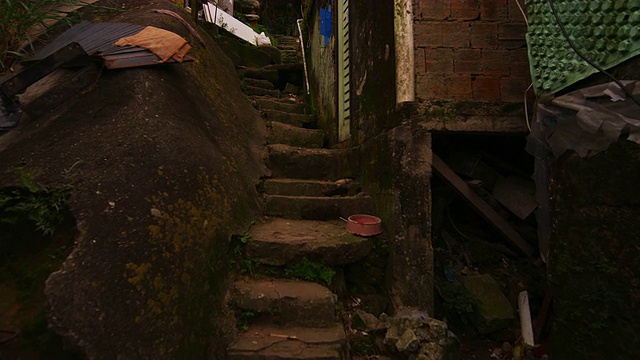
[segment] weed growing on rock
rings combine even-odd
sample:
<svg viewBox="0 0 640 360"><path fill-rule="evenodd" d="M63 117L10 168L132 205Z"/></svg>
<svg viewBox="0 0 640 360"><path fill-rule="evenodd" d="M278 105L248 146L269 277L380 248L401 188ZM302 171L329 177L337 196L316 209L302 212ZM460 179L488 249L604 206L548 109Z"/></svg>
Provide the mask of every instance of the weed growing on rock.
<svg viewBox="0 0 640 360"><path fill-rule="evenodd" d="M331 285L336 272L330 267L325 264L311 261L304 257L300 262L290 266L285 271L285 275L310 281L320 281L326 283L327 285Z"/></svg>
<svg viewBox="0 0 640 360"><path fill-rule="evenodd" d="M17 226L22 222L26 221L34 226L40 232L45 236L51 236L62 222L64 221L66 214L64 210L66 201L68 194L67 190L41 188L34 182L32 172L23 169L19 169L22 188L10 188L0 191L0 227L6 227Z"/></svg>

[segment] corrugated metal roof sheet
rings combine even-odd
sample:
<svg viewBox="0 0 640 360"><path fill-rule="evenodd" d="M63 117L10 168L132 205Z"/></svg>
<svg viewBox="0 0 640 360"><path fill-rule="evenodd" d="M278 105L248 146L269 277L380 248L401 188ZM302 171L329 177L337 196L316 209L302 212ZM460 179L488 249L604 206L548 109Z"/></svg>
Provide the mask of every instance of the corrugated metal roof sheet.
<svg viewBox="0 0 640 360"><path fill-rule="evenodd" d="M134 46L121 47L117 47L113 44L118 40L123 37L134 35L140 32L145 26L122 23L102 23L82 22L74 26L48 44L39 51L31 60L39 60L57 51L72 42L77 42L87 54L91 56L109 53L118 53L122 51L137 51L142 50Z"/></svg>
<svg viewBox="0 0 640 360"><path fill-rule="evenodd" d="M27 62L33 62L41 60L71 43L74 42L78 43L87 54L91 56L99 56L103 58L105 66L110 69L131 67L153 65L162 63L161 59L151 52L136 46L126 46L120 47L114 45L119 39L137 34L145 28L145 26L123 23L104 23L82 22L72 27L44 47L32 58ZM182 61L193 61L192 57L186 56ZM173 63L176 61L170 58L166 63Z"/></svg>

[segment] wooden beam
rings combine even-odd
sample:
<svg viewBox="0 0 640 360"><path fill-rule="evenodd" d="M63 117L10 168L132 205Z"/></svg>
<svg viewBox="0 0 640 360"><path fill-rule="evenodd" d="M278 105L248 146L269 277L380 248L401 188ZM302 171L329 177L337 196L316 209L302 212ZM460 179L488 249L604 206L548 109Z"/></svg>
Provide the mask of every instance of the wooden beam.
<svg viewBox="0 0 640 360"><path fill-rule="evenodd" d="M469 187L469 185L452 170L434 152L432 165L441 176L454 186L457 192L465 198L478 212L482 216L488 221L509 240L513 243L526 255L531 257L535 252L534 248L524 239L520 235L516 230L487 203Z"/></svg>

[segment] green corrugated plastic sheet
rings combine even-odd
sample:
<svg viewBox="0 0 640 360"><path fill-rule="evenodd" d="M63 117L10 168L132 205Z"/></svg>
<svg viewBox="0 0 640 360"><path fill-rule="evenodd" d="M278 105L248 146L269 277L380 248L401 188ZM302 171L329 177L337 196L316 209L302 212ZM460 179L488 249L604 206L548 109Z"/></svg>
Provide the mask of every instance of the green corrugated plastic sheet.
<svg viewBox="0 0 640 360"><path fill-rule="evenodd" d="M591 61L605 69L612 67L628 59L640 54L640 0L553 0L554 5L559 17L576 48ZM529 26L526 37L532 78L536 94L554 93L598 71L578 56L565 39L554 17L547 0L526 0Z"/></svg>

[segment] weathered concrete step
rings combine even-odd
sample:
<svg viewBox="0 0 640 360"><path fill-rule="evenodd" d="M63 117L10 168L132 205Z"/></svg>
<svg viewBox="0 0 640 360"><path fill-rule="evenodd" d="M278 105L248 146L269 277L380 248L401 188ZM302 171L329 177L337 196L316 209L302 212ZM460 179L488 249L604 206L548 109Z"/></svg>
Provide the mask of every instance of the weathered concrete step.
<svg viewBox="0 0 640 360"><path fill-rule="evenodd" d="M346 338L342 324L336 324L332 327L324 328L279 327L264 325L253 325L246 331L240 334L228 350L228 359L233 360L333 360L347 359L342 356L345 352ZM313 318L313 313L307 315Z"/></svg>
<svg viewBox="0 0 640 360"><path fill-rule="evenodd" d="M352 196L316 197L292 196L270 195L265 195L265 215L270 216L282 217L290 219L327 220L333 220L341 217L345 218L351 215L359 213L372 213L374 209L373 201L369 196L363 195Z"/></svg>
<svg viewBox="0 0 640 360"><path fill-rule="evenodd" d="M272 218L267 221L256 225L250 230L252 240L247 243L245 256L254 261L265 264L277 266L282 266L295 263L305 258L315 261L321 261L331 266L339 266L354 262L363 258L371 251L372 243L365 238L356 236L347 232L345 223L339 220L335 221L325 221L295 220L279 218Z"/></svg>
<svg viewBox="0 0 640 360"><path fill-rule="evenodd" d="M327 288L317 283L285 279L242 279L233 283L231 289L231 305L237 308L259 314L262 322L266 321L279 325L325 327L332 326L335 322L336 295Z"/></svg>
<svg viewBox="0 0 640 360"><path fill-rule="evenodd" d="M291 178L325 180L336 180L353 177L353 169L357 168L357 160L350 149L309 149L299 148L281 144L266 145L266 165L271 170L273 178Z"/></svg>
<svg viewBox="0 0 640 360"><path fill-rule="evenodd" d="M271 70L262 68L239 67L238 70L239 74L246 78L260 79L269 81L275 84L279 81L279 74L277 69L273 69Z"/></svg>
<svg viewBox="0 0 640 360"><path fill-rule="evenodd" d="M283 100L279 100L267 98L255 98L255 101L258 108L264 110L274 110L291 113L302 114L309 114L308 105L301 103L294 103Z"/></svg>
<svg viewBox="0 0 640 360"><path fill-rule="evenodd" d="M291 113L275 110L261 110L265 118L271 121L275 121L299 127L305 128L309 128L314 126L316 119L314 115L308 114L303 114Z"/></svg>
<svg viewBox="0 0 640 360"><path fill-rule="evenodd" d="M282 73L293 72L303 72L304 70L304 66L302 62L297 62L299 63L276 64L272 65L268 65L263 68L267 71L277 70L278 71Z"/></svg>
<svg viewBox="0 0 640 360"><path fill-rule="evenodd" d="M350 179L342 179L335 181L309 180L276 178L278 179L268 179L263 182L262 187L262 191L267 194L274 195L297 196L313 196L317 197L324 196L349 195L355 195L361 191L361 187L359 183Z"/></svg>
<svg viewBox="0 0 640 360"><path fill-rule="evenodd" d="M273 121L270 125L267 137L267 144L284 144L296 147L313 148L322 148L324 144L325 132L321 130L313 129L305 129L300 127Z"/></svg>
<svg viewBox="0 0 640 360"><path fill-rule="evenodd" d="M275 89L273 83L267 80L249 78L245 78L244 81L245 85L255 87L272 90Z"/></svg>
<svg viewBox="0 0 640 360"><path fill-rule="evenodd" d="M280 94L279 90L273 90L262 88L263 87L246 86L246 88L245 93L250 96L269 96L276 97L276 98L280 96Z"/></svg>

